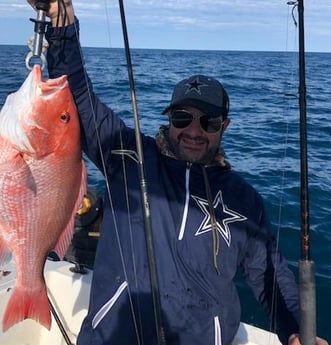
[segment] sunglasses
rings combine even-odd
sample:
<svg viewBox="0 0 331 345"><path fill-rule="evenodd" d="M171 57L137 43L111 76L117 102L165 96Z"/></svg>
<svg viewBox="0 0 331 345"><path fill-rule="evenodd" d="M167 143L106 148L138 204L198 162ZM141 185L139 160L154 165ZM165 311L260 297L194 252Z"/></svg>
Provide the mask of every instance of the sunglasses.
<svg viewBox="0 0 331 345"><path fill-rule="evenodd" d="M170 115L170 120L172 124L175 128L182 129L188 127L192 122L194 118L196 118L191 112L184 110L174 110ZM219 131L222 127L223 124L222 117L215 118L211 118L206 115L203 115L198 118L200 122L200 125L203 130L208 133L215 133Z"/></svg>

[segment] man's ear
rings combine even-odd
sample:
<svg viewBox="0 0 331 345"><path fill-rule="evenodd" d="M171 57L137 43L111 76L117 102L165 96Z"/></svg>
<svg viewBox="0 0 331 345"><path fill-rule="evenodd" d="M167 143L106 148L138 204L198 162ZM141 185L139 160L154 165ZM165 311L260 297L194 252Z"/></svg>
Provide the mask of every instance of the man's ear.
<svg viewBox="0 0 331 345"><path fill-rule="evenodd" d="M222 131L223 134L225 130L226 130L229 125L231 121L230 118L226 118L223 122L223 126Z"/></svg>

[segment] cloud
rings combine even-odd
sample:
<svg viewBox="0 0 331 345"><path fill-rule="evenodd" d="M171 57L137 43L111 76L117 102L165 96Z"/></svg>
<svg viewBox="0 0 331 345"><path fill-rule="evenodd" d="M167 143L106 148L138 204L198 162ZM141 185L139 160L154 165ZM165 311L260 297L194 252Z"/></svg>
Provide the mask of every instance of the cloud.
<svg viewBox="0 0 331 345"><path fill-rule="evenodd" d="M31 8L28 4L23 2L24 1L2 1L0 4L0 17L4 17L13 16L18 17L22 16L22 12L26 13L28 10L32 13Z"/></svg>
<svg viewBox="0 0 331 345"><path fill-rule="evenodd" d="M197 40L193 43L187 40L193 37L198 37L212 40L219 36L231 43L230 48L240 49L240 45L246 47L249 42L260 41L260 45L269 48L274 39L286 41L286 30L296 31L291 16L291 7L286 4L287 0L167 0L124 0L124 6L130 34L137 39L142 34L147 47L149 41L153 42L153 48L158 41L156 35L165 38L159 41L166 49L168 44L177 47L200 44ZM101 36L107 26L112 34L121 28L118 0L73 0L76 14L81 20L82 37L87 37L91 40L90 45L98 39L98 45L102 40ZM331 50L329 40L331 33L331 22L329 18L331 11L331 0L305 0L305 16L307 36L314 48L324 51ZM25 31L33 28L28 19L34 15L33 9L23 0L1 0L0 7L0 43L9 41L8 28L21 27L21 36L27 35ZM280 49L281 43L275 41L275 49ZM107 42L109 38L105 37L103 42ZM201 42L201 46L205 47L205 42Z"/></svg>

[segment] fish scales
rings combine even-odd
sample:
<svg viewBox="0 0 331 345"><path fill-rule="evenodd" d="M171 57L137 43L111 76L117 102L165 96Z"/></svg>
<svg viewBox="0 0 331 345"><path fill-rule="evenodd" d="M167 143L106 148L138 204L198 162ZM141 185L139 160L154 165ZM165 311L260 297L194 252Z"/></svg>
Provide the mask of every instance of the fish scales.
<svg viewBox="0 0 331 345"><path fill-rule="evenodd" d="M3 318L2 327L5 331L16 323L27 318L34 319L49 329L51 325L51 316L43 270L48 253L54 249L62 259L70 243L73 233L75 215L86 192L86 169L81 155L79 122L77 111L66 76L53 79L43 80L40 65L35 65L19 90L8 96L0 114L0 261L5 257L5 253L9 251L13 253L17 271L17 279Z"/></svg>

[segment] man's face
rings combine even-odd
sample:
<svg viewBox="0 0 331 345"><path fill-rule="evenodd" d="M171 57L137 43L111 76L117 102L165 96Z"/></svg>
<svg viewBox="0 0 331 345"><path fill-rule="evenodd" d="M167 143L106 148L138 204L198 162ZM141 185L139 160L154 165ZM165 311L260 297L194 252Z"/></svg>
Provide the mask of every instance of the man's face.
<svg viewBox="0 0 331 345"><path fill-rule="evenodd" d="M221 119L215 119L215 126L213 126L213 132L206 131L202 127L200 118L206 115L196 108L184 105L170 111L169 116L170 127L169 128L169 137L171 148L178 159L203 164L207 164L212 161L218 151L222 134L230 122L227 118L223 123ZM191 114L193 118L191 122L187 120L188 125L183 128L177 128L171 120L172 114L177 110L183 110Z"/></svg>

